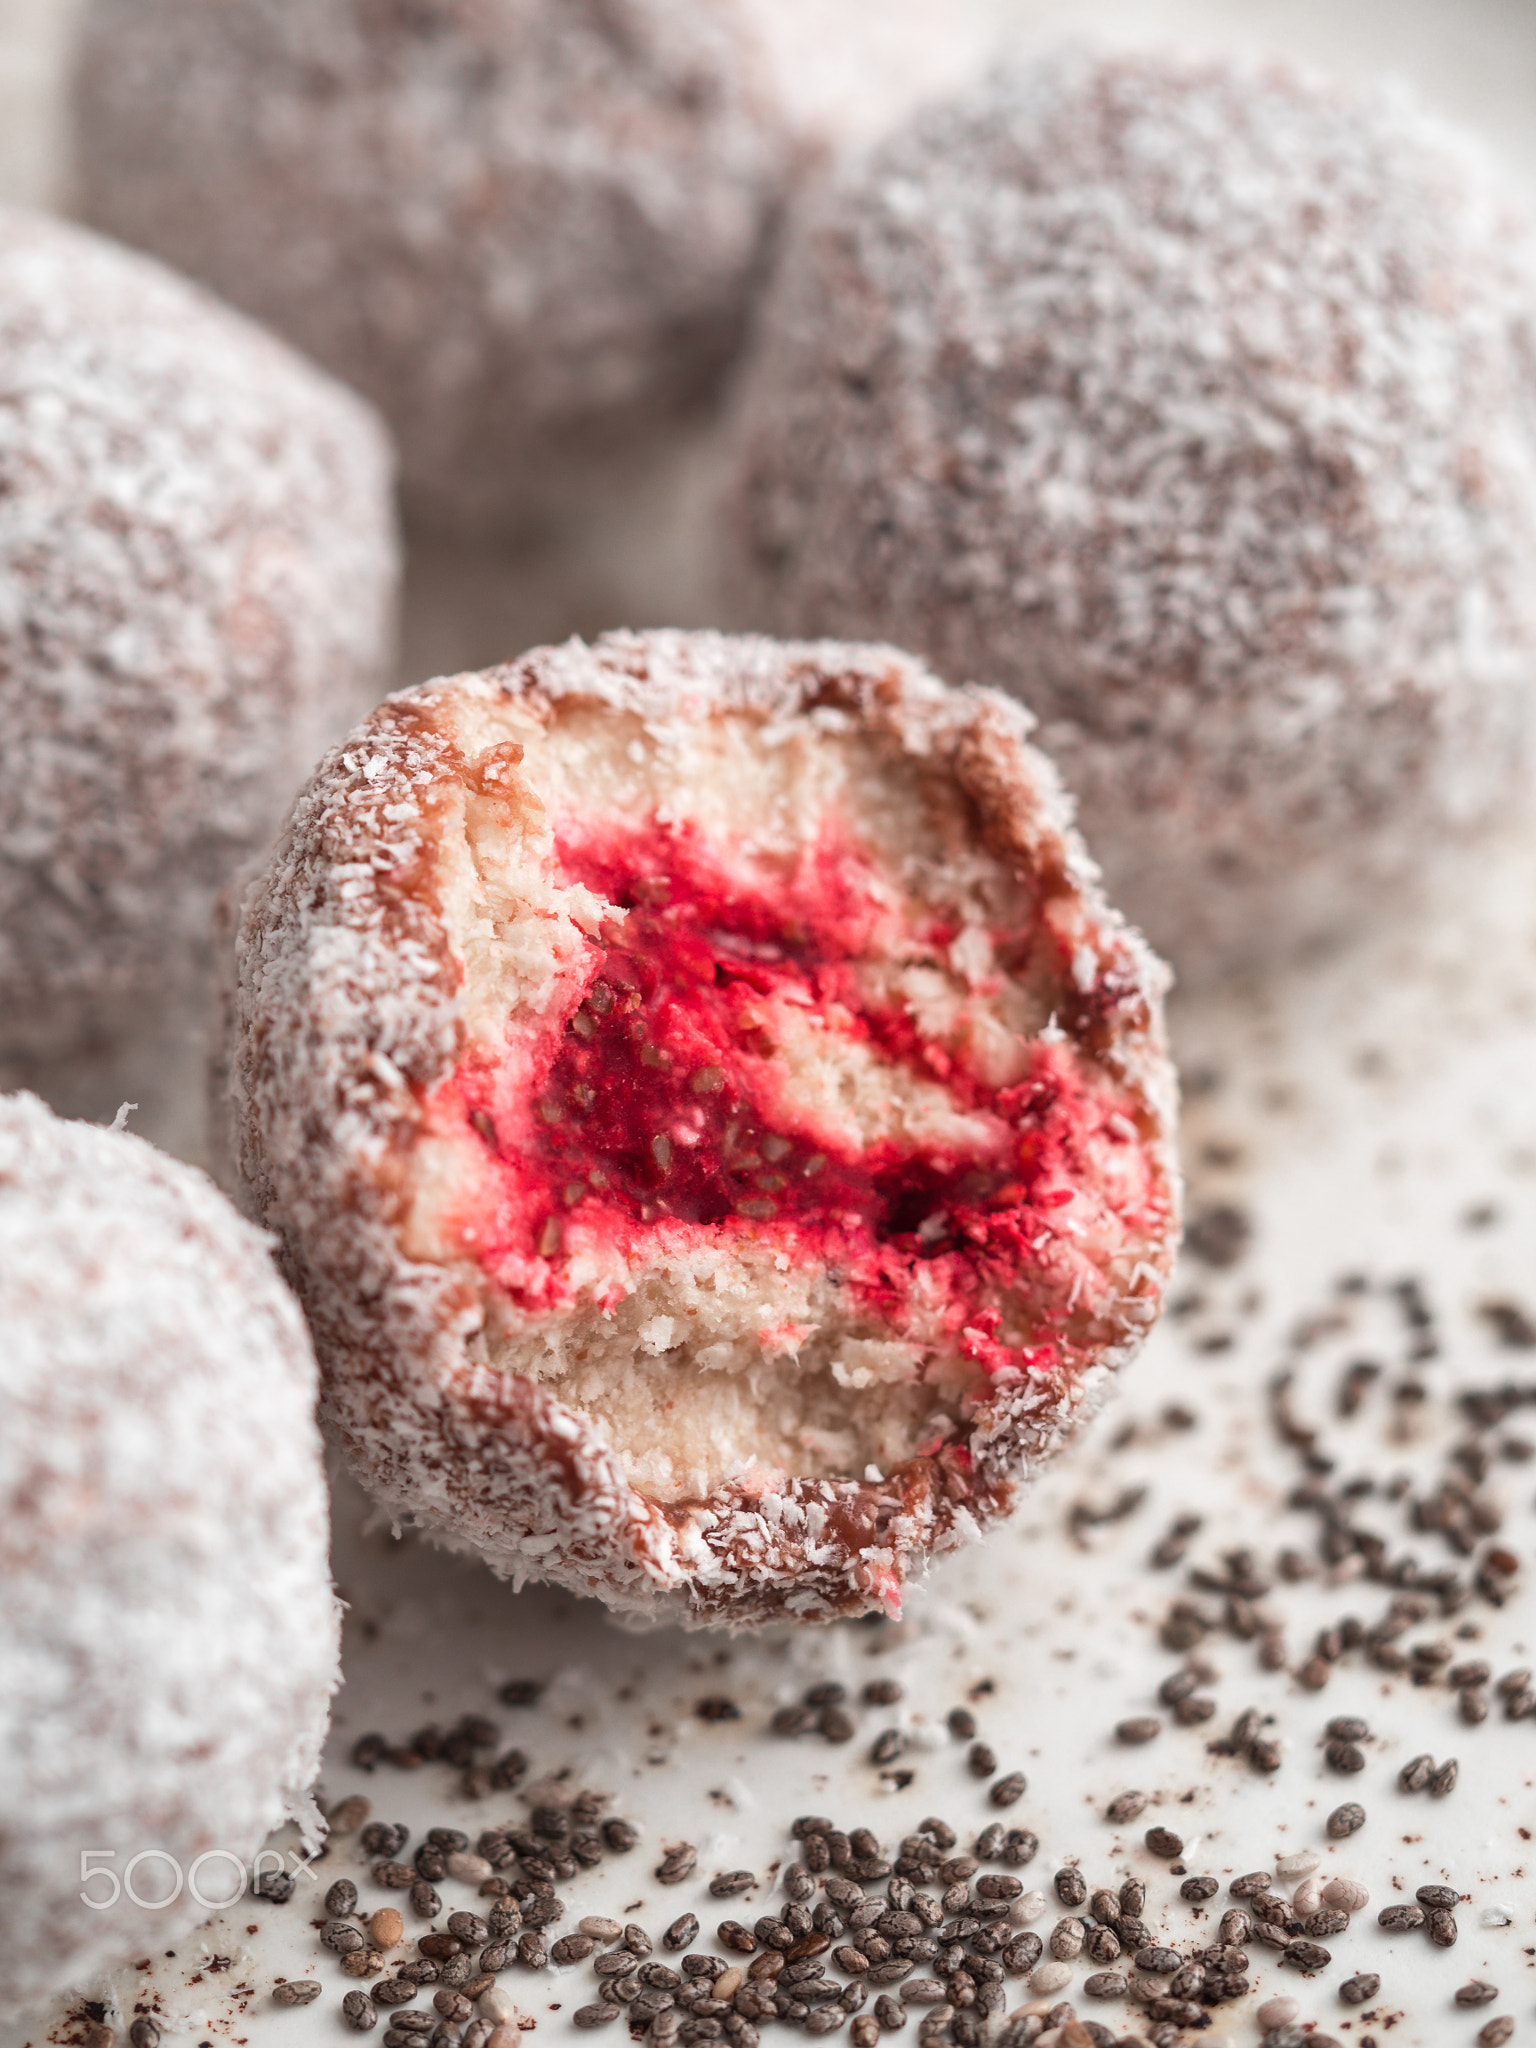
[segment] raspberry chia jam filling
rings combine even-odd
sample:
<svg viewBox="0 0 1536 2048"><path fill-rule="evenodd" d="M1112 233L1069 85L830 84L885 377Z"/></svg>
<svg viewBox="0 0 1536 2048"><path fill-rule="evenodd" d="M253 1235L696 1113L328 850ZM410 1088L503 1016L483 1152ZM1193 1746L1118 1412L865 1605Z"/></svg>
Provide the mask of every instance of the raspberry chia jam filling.
<svg viewBox="0 0 1536 2048"><path fill-rule="evenodd" d="M988 1377L1051 1371L1095 1340L1104 1284L1099 1259L1127 1235L1152 1230L1167 1201L1144 1147L1136 1106L1055 1031L1015 1049L1016 1079L993 1086L972 1055L964 1007L942 1041L921 1031L897 987L893 964L944 964L960 926L907 906L901 890L837 829L826 828L785 876L724 862L693 826L652 820L642 826L573 826L557 834L559 875L612 905L563 1014L509 1089L506 1064L480 1051L466 1059L438 1099L438 1113L468 1126L486 1155L491 1196L474 1217L473 1252L521 1311L548 1312L575 1302L582 1253L665 1256L700 1238L766 1241L794 1266L815 1263L838 1274L873 1328L905 1329L915 1312ZM810 1052L849 1055L921 1098L922 1110L867 1138L797 1088L792 1069ZM1023 974L1041 934L1038 927L989 934L998 972ZM765 1350L806 1333L765 1331Z"/></svg>

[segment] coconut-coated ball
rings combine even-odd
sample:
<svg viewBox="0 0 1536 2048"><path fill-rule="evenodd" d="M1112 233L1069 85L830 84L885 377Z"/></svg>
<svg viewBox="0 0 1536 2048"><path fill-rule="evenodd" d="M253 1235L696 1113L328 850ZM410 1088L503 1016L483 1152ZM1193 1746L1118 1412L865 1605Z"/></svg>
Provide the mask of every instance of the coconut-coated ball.
<svg viewBox="0 0 1536 2048"><path fill-rule="evenodd" d="M1536 355L1530 230L1510 191L1473 146L1394 91L1357 92L1274 67L1066 49L1008 63L967 94L915 117L804 219L769 303L734 454L727 572L742 621L781 632L883 636L920 650L949 674L1009 688L1034 708L1116 898L1186 973L1250 962L1333 935L1523 794L1531 763L1536 632Z"/></svg>
<svg viewBox="0 0 1536 2048"><path fill-rule="evenodd" d="M188 982L205 951L210 905L232 870L264 842L315 756L388 679L398 573L388 440L370 409L275 340L154 263L58 221L0 209L0 961L0 1054L50 1055L117 1034L138 1004Z"/></svg>
<svg viewBox="0 0 1536 2048"><path fill-rule="evenodd" d="M99 226L205 280L371 396L399 434L409 498L430 521L460 529L513 528L538 521L577 473L602 473L620 448L664 438L712 396L738 349L797 151L742 0L242 0L93 0L86 10L75 94L78 170L84 214Z"/></svg>
<svg viewBox="0 0 1536 2048"><path fill-rule="evenodd" d="M666 631L576 641L394 695L318 768L242 909L228 1019L230 1136L249 1208L278 1235L316 1338L326 1428L392 1518L479 1552L496 1571L596 1595L635 1621L737 1627L900 1609L931 1558L984 1533L1095 1411L1155 1320L1178 1237L1173 1077L1161 1023L1162 966L1105 901L1021 706L993 692L953 690L895 649Z"/></svg>
<svg viewBox="0 0 1536 2048"><path fill-rule="evenodd" d="M315 1413L316 1373L305 1325L260 1236L198 1172L126 1134L57 1119L31 1096L0 1097L0 1829L0 1999L25 2003L84 1984L95 1972L172 1941L239 1890L240 1867L285 1814L305 1812L338 1671L338 1609L328 1569L328 1503Z"/></svg>

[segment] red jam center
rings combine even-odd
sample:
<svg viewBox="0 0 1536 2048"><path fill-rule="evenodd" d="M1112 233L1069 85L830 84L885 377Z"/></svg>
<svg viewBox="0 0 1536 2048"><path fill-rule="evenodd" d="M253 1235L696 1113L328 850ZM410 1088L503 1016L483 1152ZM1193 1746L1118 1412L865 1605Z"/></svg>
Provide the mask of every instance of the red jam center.
<svg viewBox="0 0 1536 2048"><path fill-rule="evenodd" d="M593 1193L637 1222L667 1216L708 1226L734 1218L859 1229L879 1241L911 1237L914 1250L931 1253L952 1243L966 1213L1008 1205L1020 1195L1013 1162L945 1161L883 1145L851 1155L777 1122L771 1108L776 1046L766 1017L786 1003L835 1019L843 1037L879 1042L911 1036L903 1018L860 1011L848 954L873 921L874 905L848 888L854 874L846 851L834 868L814 855L780 901L743 890L702 869L695 847L672 845L669 873L658 874L631 844L562 849L564 870L628 911L619 940L605 948L585 1001L574 1013L538 1101L531 1155L557 1185L567 1211Z"/></svg>
<svg viewBox="0 0 1536 2048"><path fill-rule="evenodd" d="M1067 1047L1036 1045L1022 1083L993 1091L968 1066L963 1030L944 1047L924 1039L898 1002L871 1000L861 986L861 963L888 961L893 943L909 958L940 966L956 927L908 922L888 901L865 857L830 831L783 878L726 872L689 826L648 825L557 835L562 873L628 913L606 925L581 997L537 1061L531 1101L498 1099L496 1065L473 1060L455 1078L456 1107L498 1162L496 1215L475 1218L478 1252L523 1308L554 1307L571 1295L561 1267L574 1248L607 1244L635 1253L652 1234L707 1231L772 1237L797 1264L811 1258L837 1267L876 1317L899 1324L921 1267L930 1309L943 1299L961 1349L991 1370L1052 1362L1053 1356L999 1345L994 1297L1040 1264L1039 1247L1063 1228L1077 1192L1096 1183L1105 1146L1123 1151L1136 1134L1092 1089ZM970 1153L881 1140L861 1147L790 1112L776 1032L796 1013L946 1091L954 1111L980 1116L996 1136ZM1029 933L993 933L1002 961L1023 959Z"/></svg>

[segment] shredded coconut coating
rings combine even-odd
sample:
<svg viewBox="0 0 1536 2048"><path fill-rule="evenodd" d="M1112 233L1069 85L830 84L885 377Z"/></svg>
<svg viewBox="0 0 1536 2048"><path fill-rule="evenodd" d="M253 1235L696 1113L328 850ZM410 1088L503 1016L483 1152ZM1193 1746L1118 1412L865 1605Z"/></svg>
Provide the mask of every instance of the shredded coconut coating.
<svg viewBox="0 0 1536 2048"><path fill-rule="evenodd" d="M243 0L93 0L85 14L75 92L77 169L83 213L96 224L199 278L282 333L377 402L399 437L408 501L430 522L463 530L515 528L535 521L582 476L599 478L621 444L652 445L712 398L739 348L798 151L739 0Z"/></svg>
<svg viewBox="0 0 1536 2048"><path fill-rule="evenodd" d="M163 1910L137 1907L125 1892L108 1910L92 1911L79 1896L106 1897L109 1878L82 1886L82 1867L123 1876L134 1855L159 1850L129 1873L128 1891L163 1899L205 1850L197 1887L216 1902L234 1890L233 1858L247 1859L286 1814L305 1816L339 1666L339 1612L328 1570L328 1501L315 1414L316 1372L307 1332L262 1240L202 1175L128 1135L56 1119L33 1097L0 1098L0 1768L0 1998L26 2002L88 1982L94 1973L173 1940L208 1914L187 1892Z"/></svg>
<svg viewBox="0 0 1536 2048"><path fill-rule="evenodd" d="M269 838L307 767L382 686L392 654L397 569L388 442L369 410L275 341L156 265L62 223L0 210L0 888L0 1053L54 1055L92 1037L111 1037L141 996L162 997L206 962L209 907L233 869Z"/></svg>
<svg viewBox="0 0 1536 2048"><path fill-rule="evenodd" d="M893 649L661 632L541 649L502 669L444 679L394 696L323 763L300 798L268 871L247 890L239 928L228 1063L233 1149L251 1210L277 1232L323 1362L322 1417L365 1483L397 1518L480 1554L502 1575L553 1580L640 1619L737 1625L898 1607L903 1580L1011 1506L1021 1479L1062 1444L1098 1402L1153 1320L1177 1236L1173 1074L1160 1022L1164 969L1103 900L1050 765L1025 743L1029 715L992 691L953 691ZM430 1102L476 1031L468 979L448 940L446 818L462 838L464 787L486 770L466 759L456 735L512 708L535 718L569 700L679 734L714 716L749 715L774 732L829 709L880 735L966 794L990 853L1033 881L1061 950L1053 1027L1112 1077L1134 1107L1158 1196L1141 1258L1103 1311L1104 1341L1073 1369L998 1385L961 1442L908 1460L890 1475L722 1485L704 1499L660 1504L633 1483L601 1431L561 1402L549 1383L489 1361L478 1338L487 1318L483 1276L465 1259L408 1257L403 1249L431 1127Z"/></svg>
<svg viewBox="0 0 1536 2048"><path fill-rule="evenodd" d="M1115 896L1183 973L1247 963L1333 934L1524 793L1530 768L1536 616L1536 356L1530 226L1501 179L1467 144L1392 90L1361 94L1275 68L1071 49L1008 64L970 94L918 116L803 220L764 312L765 337L745 394L731 486L727 572L743 622L784 632L877 633L917 648L949 674L1008 688L1033 706Z"/></svg>

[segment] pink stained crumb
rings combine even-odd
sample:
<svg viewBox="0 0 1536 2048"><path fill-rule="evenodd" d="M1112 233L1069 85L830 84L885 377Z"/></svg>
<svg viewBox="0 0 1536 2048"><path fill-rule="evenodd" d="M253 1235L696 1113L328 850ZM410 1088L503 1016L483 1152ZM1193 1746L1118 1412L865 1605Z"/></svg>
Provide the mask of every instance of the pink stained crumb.
<svg viewBox="0 0 1536 2048"><path fill-rule="evenodd" d="M1050 1371L1093 1345L1103 1280L1079 1236L1102 1248L1155 1232L1167 1206L1132 1100L1060 1035L1030 1044L1022 1080L991 1088L968 1057L964 1026L942 1045L920 1034L904 1007L868 999L861 967L896 944L910 957L941 961L956 927L902 912L899 892L844 831L828 827L787 875L754 874L709 845L693 824L645 823L583 821L557 834L561 872L628 912L591 945L586 977L530 1062L472 1053L434 1098L435 1120L472 1131L490 1170L465 1243L520 1310L537 1314L576 1305L569 1263L579 1251L615 1250L635 1263L700 1242L765 1241L795 1264L836 1267L871 1324L900 1334L918 1306L986 1380ZM881 1140L857 1149L790 1112L771 1025L788 1005L943 1090L987 1137L969 1152ZM998 960L1023 962L1042 935L1035 926L990 934ZM792 1348L806 1332L787 1326L764 1337Z"/></svg>

